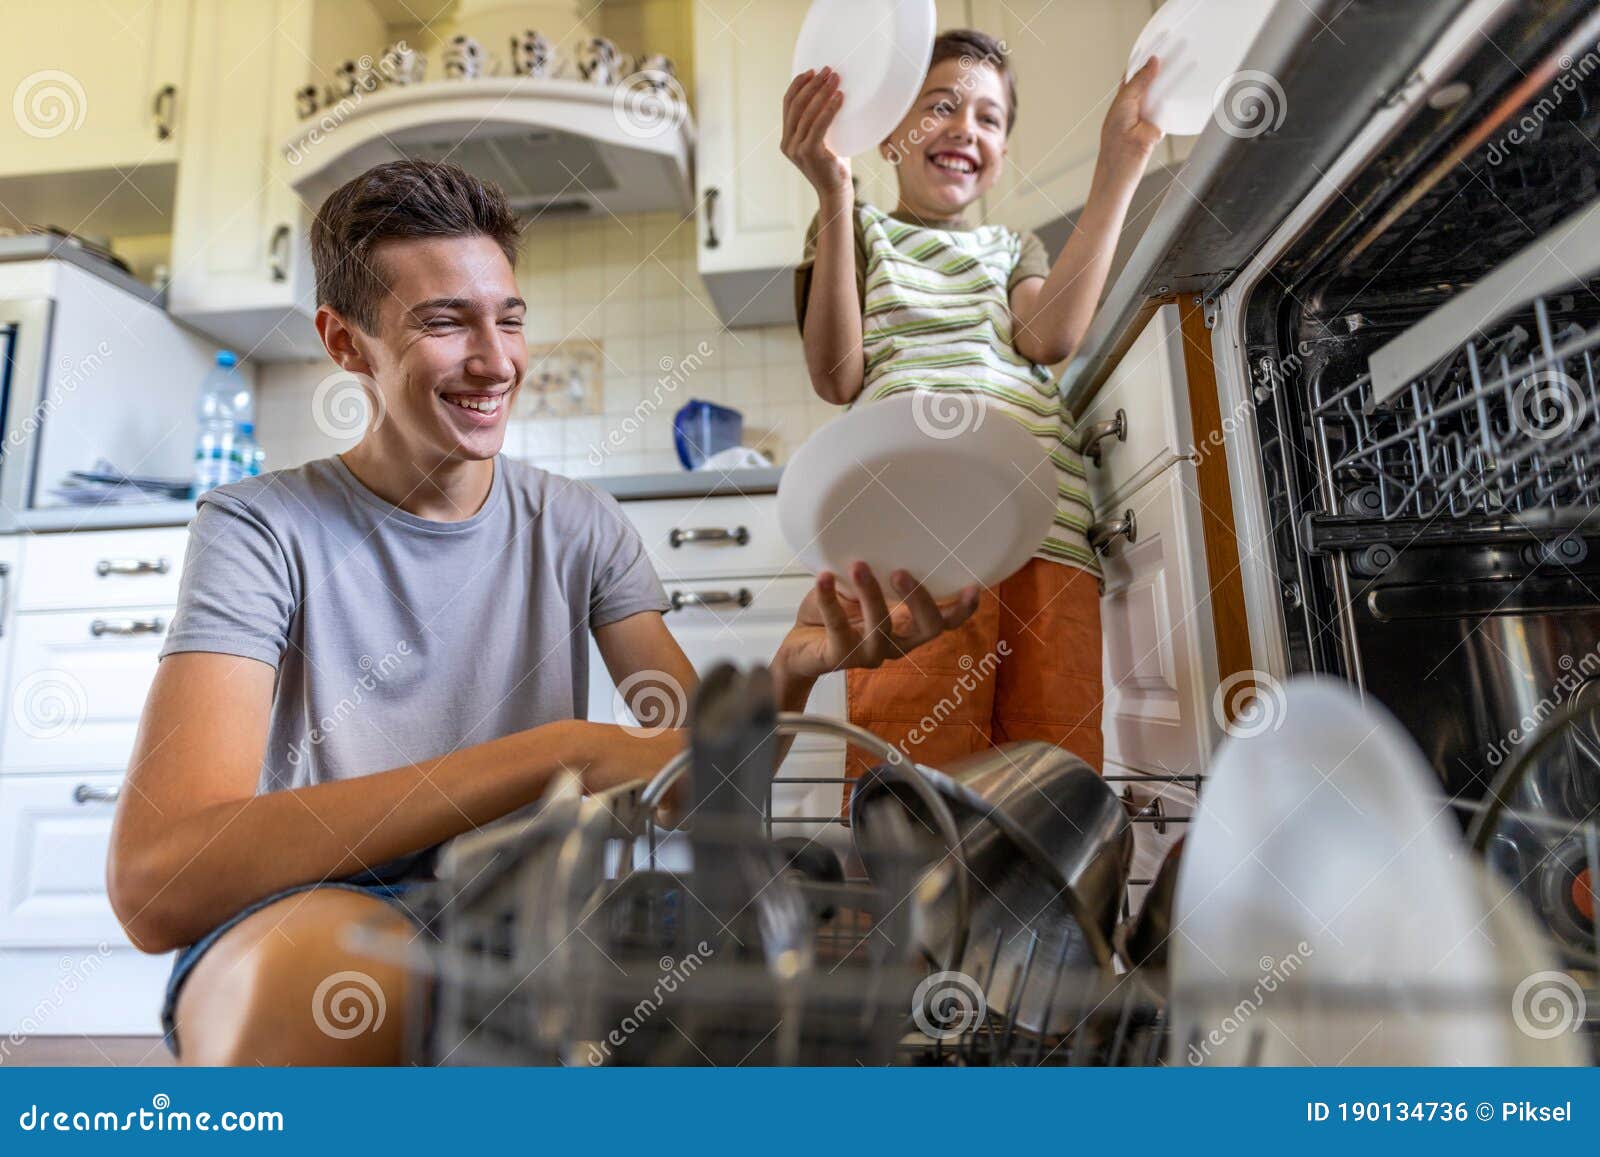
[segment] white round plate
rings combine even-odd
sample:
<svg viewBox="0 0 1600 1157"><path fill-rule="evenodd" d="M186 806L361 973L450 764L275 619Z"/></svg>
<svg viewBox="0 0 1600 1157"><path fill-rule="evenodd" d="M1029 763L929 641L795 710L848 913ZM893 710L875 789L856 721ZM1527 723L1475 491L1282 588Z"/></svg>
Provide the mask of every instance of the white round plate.
<svg viewBox="0 0 1600 1157"><path fill-rule="evenodd" d="M1175 896L1171 962L1174 1064L1501 1065L1517 1055L1510 1003L1484 1004L1503 983L1502 960L1482 932L1490 919L1474 861L1433 771L1409 733L1372 699L1362 702L1347 684L1328 678L1296 678L1282 686L1258 672L1255 710L1234 718L1234 735L1219 746L1189 828ZM1438 998L1399 1006L1390 1000L1407 989ZM1251 1020L1234 1013L1244 997L1260 1008Z"/></svg>
<svg viewBox="0 0 1600 1157"><path fill-rule="evenodd" d="M844 102L828 135L828 144L840 157L850 157L873 149L887 137L912 106L924 82L931 58L937 20L934 0L813 0L797 40L792 76L828 66L840 75Z"/></svg>
<svg viewBox="0 0 1600 1157"><path fill-rule="evenodd" d="M1244 109L1236 129L1242 134L1255 135L1277 117L1282 106L1282 93L1265 74L1255 78L1239 71L1245 55L1271 13L1275 0L1168 0L1149 21L1134 45L1125 77L1132 77L1153 55L1161 58L1161 69L1147 97L1142 116L1172 135L1197 135L1203 131L1217 104L1224 104L1219 116L1229 116L1228 98L1262 103ZM1237 86L1225 83L1238 74Z"/></svg>
<svg viewBox="0 0 1600 1157"><path fill-rule="evenodd" d="M1056 507L1056 473L1040 442L1013 419L972 397L936 392L920 392L863 405L822 428L797 451L782 474L778 496L779 526L797 558L814 573L827 568L849 592L848 568L855 559L867 562L887 589L891 570L906 569L937 599L952 597L969 584L995 585L1021 568L1049 533Z"/></svg>

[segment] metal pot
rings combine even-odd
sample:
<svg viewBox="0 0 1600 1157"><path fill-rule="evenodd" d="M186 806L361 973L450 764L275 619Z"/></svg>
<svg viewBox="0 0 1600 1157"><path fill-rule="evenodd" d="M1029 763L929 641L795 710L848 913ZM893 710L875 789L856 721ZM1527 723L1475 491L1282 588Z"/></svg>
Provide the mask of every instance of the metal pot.
<svg viewBox="0 0 1600 1157"><path fill-rule="evenodd" d="M1117 794L1081 758L1044 742L1013 742L954 762L941 772L920 766L917 773L937 790L956 820L963 854L974 883L968 947L958 966L982 986L991 1011L1015 1017L1015 1024L1028 1032L1066 1033L1075 1027L1075 1002L1087 976L1111 968L1110 937L1126 886L1133 845L1132 825ZM870 874L882 853L883 808L909 815L934 868L915 892L922 948L935 960L945 959L947 946L960 934L951 898L956 873L923 802L908 790L903 776L873 773L861 779L851 795L851 822L857 849Z"/></svg>

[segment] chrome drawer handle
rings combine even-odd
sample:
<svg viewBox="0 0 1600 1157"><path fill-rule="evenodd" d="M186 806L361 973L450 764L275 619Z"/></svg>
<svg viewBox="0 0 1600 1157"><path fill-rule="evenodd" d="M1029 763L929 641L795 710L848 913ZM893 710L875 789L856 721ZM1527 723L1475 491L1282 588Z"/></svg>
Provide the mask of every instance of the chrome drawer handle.
<svg viewBox="0 0 1600 1157"><path fill-rule="evenodd" d="M80 784L75 787L72 796L73 800L80 805L91 803L115 803L120 795L120 788L102 788L94 787L88 784Z"/></svg>
<svg viewBox="0 0 1600 1157"><path fill-rule="evenodd" d="M166 574L171 570L171 563L166 557L155 559L103 559L98 561L95 568L96 574L102 578L111 575Z"/></svg>
<svg viewBox="0 0 1600 1157"><path fill-rule="evenodd" d="M669 545L676 550L687 543L706 543L733 542L741 546L748 544L750 537L748 529L742 525L731 529L721 528L700 528L682 529L674 528L669 535Z"/></svg>
<svg viewBox="0 0 1600 1157"><path fill-rule="evenodd" d="M1102 451L1101 443L1108 438L1114 438L1119 442L1125 442L1127 437L1127 421L1125 411L1119 408L1113 417L1093 424L1085 431L1082 444L1084 457L1097 467L1102 465Z"/></svg>
<svg viewBox="0 0 1600 1157"><path fill-rule="evenodd" d="M93 620L90 625L91 636L98 637L107 635L126 636L135 636L149 634L160 634L164 628L164 621L159 616L146 619L107 620L99 619Z"/></svg>
<svg viewBox="0 0 1600 1157"><path fill-rule="evenodd" d="M747 588L740 588L737 592L717 591L673 592L670 597L672 611L679 611L692 606L705 607L735 605L741 608L749 607L753 601L753 596Z"/></svg>
<svg viewBox="0 0 1600 1157"><path fill-rule="evenodd" d="M1125 511L1123 517L1103 520L1090 527L1087 534L1090 545L1098 554L1105 554L1120 536L1130 545L1137 541L1137 529L1135 513L1130 509Z"/></svg>

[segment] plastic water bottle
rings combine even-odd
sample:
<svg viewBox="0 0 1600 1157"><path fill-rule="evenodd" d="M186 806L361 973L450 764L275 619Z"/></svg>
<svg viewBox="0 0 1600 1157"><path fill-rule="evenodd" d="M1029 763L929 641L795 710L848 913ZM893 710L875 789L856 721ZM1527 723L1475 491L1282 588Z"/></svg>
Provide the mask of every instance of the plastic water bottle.
<svg viewBox="0 0 1600 1157"><path fill-rule="evenodd" d="M248 385L237 371L237 357L233 352L224 350L217 353L215 365L203 380L197 405L198 430L194 459L195 491L197 495L216 486L239 480L248 473L241 452L248 453L250 462L254 464L253 421L253 398Z"/></svg>

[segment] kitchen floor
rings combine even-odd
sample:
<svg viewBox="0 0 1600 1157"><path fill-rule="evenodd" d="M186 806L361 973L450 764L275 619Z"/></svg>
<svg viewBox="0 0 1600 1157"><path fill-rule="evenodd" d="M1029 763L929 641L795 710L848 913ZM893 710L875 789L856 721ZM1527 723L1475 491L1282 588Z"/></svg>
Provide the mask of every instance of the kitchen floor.
<svg viewBox="0 0 1600 1157"><path fill-rule="evenodd" d="M39 1036L6 1046L4 1063L24 1067L54 1066L75 1067L171 1067L176 1063L160 1037Z"/></svg>

